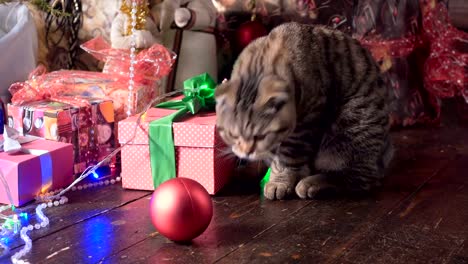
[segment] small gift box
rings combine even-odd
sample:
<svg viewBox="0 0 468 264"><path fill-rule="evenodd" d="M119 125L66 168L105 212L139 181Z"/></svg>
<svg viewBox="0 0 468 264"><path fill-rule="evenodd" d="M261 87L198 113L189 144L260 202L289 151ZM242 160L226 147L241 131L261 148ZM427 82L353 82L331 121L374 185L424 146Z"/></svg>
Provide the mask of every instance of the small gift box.
<svg viewBox="0 0 468 264"><path fill-rule="evenodd" d="M197 91L195 95L186 89L185 96L182 100L174 100L161 104L156 108L149 109L143 116L140 124L136 127L138 116L132 116L118 123L119 144L124 144L132 139L136 128L136 133L131 144L124 147L121 152L122 168L122 187L132 189L153 190L166 180L176 177L184 177L193 179L202 184L210 194L215 194L227 183L235 165L235 158L224 154L225 146L216 129L216 116L214 111L200 109L205 105L214 103L213 92L208 90L209 98ZM186 81L185 86L190 86L189 82L193 84L193 80L206 80L209 76L203 75ZM190 112L195 114L186 114Z"/></svg>
<svg viewBox="0 0 468 264"><path fill-rule="evenodd" d="M157 94L158 81L144 81L136 82L132 91L128 91L128 80L119 75L115 75L98 72L92 72L72 70L60 70L36 76L35 79L24 82L14 84L9 88L13 95L12 102L16 105L22 105L28 102L41 101L50 97L53 98L57 96L77 97L82 98L86 97L95 98L100 98L113 101L116 122L127 117L126 112L131 109L132 114L142 112L144 108ZM131 101L128 100L130 94Z"/></svg>
<svg viewBox="0 0 468 264"><path fill-rule="evenodd" d="M74 147L75 173L82 173L88 166L96 164L99 160L108 155L115 147L114 130L114 118L113 105L112 101L96 98L83 97L79 99L65 98L60 99L66 102L61 102L46 100L26 103L21 105L8 104L8 125L16 129L23 135L30 135L61 142L72 143Z"/></svg>
<svg viewBox="0 0 468 264"><path fill-rule="evenodd" d="M38 139L22 144L20 150L14 153L0 152L0 170L8 185L13 205L17 206L21 206L35 199L38 194L68 186L73 180L73 145L68 143L57 142L41 139ZM0 198L0 203L6 204L10 204L10 200L6 192L1 185ZM4 138L0 135L0 142Z"/></svg>

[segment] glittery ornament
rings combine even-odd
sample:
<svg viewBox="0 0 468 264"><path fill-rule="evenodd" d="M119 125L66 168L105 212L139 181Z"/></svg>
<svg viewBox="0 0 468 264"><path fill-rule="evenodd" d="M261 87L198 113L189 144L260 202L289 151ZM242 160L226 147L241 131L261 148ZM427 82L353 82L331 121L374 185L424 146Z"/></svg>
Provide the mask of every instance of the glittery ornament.
<svg viewBox="0 0 468 264"><path fill-rule="evenodd" d="M143 30L145 28L146 22L147 17L150 11L148 6L148 2L145 0L140 0L139 3L132 1L132 5L128 5L128 1L122 1L122 4L120 8L120 11L125 14L128 18L129 23L127 25L126 36L133 34L133 29L139 30Z"/></svg>

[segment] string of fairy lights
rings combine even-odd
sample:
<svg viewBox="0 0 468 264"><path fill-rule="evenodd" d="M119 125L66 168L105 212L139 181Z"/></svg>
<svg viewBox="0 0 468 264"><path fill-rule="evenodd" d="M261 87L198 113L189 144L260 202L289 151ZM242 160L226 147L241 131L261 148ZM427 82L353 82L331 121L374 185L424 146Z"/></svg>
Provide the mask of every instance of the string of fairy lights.
<svg viewBox="0 0 468 264"><path fill-rule="evenodd" d="M32 241L27 232L29 232L50 226L50 222L43 209L62 205L67 203L68 199L64 194L69 191L78 191L89 188L114 184L120 181L120 177L113 179L79 185L76 185L90 175L96 175L96 170L100 167L110 162L113 157L119 153L122 148L129 144L131 144L135 137L142 118L149 108L166 98L179 94L182 90L174 90L174 91L161 95L153 99L138 116L132 136L128 141L123 144L95 165L89 167L75 180L66 188L53 191L39 195L36 199L37 205L35 209L35 215L38 221L34 224L29 223L29 214L11 205L0 206L0 223L3 222L0 226L0 258L10 253L10 249L6 243L18 235L23 241L25 246L10 257L12 263L29 263L22 258L32 250ZM133 114L134 97L133 96L136 58L136 31L137 9L138 5L137 0L131 0L131 39L130 58L128 91L128 108L126 113L128 117ZM11 204L13 204L10 191L6 180L0 168L0 180L9 199ZM11 214L4 214L3 212L11 210Z"/></svg>

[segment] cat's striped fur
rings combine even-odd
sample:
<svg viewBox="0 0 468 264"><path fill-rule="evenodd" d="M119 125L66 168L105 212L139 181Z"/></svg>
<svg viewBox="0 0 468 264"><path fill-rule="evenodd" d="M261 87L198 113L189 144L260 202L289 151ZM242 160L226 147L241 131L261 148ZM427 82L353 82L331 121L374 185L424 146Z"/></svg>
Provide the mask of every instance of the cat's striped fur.
<svg viewBox="0 0 468 264"><path fill-rule="evenodd" d="M339 31L320 26L303 25L294 22L281 25L272 30L269 35L256 40L243 50L235 64L230 79L219 85L216 91L217 126L221 136L237 156L252 160L261 159L268 162L272 170L270 181L265 187L264 194L268 199L282 199L294 191L302 198L313 198L319 191L329 187L346 191L363 191L378 185L393 154L389 136L389 102L390 94L381 77L378 65L367 50L360 46L359 42Z"/></svg>

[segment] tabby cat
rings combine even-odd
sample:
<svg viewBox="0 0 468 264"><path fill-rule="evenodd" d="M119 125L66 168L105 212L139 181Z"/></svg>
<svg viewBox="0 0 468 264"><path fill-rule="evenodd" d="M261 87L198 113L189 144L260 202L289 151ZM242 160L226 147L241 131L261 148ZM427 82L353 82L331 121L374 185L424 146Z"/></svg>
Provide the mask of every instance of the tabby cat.
<svg viewBox="0 0 468 264"><path fill-rule="evenodd" d="M216 95L217 128L222 138L237 156L243 159L266 161L271 169L270 181L264 186L264 196L269 199L283 199L294 192L301 198L313 198L323 190L331 188L336 191L355 192L367 191L379 185L386 169L393 156L393 149L389 137L389 110L391 94L384 83L377 64L369 52L354 39L339 31L322 26L305 25L292 22L275 27L267 36L256 39L243 50L236 61L230 79L217 86Z"/></svg>

